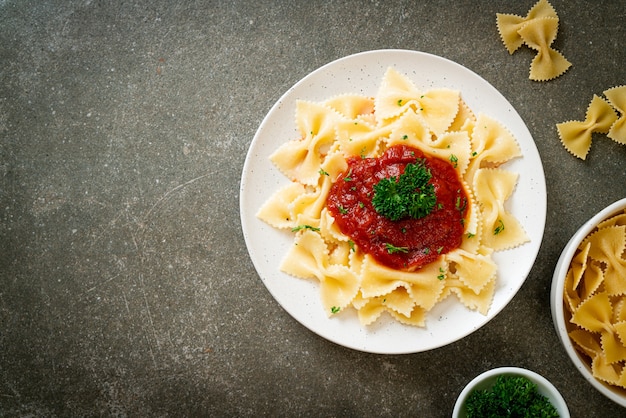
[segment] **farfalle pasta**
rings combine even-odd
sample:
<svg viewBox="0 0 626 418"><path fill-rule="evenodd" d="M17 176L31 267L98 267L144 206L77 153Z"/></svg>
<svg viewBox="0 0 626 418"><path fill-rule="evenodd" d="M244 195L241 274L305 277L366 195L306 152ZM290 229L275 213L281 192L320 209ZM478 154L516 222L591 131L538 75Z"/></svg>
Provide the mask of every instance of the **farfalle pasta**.
<svg viewBox="0 0 626 418"><path fill-rule="evenodd" d="M558 18L556 11L550 3L544 0L540 0L530 9L525 17L513 14L509 14L497 13L497 26L502 40L509 53L512 54L523 45L524 41L519 32L527 23L532 22L536 19L545 18Z"/></svg>
<svg viewBox="0 0 626 418"><path fill-rule="evenodd" d="M607 136L617 142L626 145L626 85L615 87L604 91L604 95L620 115L620 116L610 127Z"/></svg>
<svg viewBox="0 0 626 418"><path fill-rule="evenodd" d="M529 77L533 81L547 81L555 78L565 73L571 64L563 55L551 46L558 34L559 19L555 9L547 0L539 0L528 12L525 17L512 14L496 13L496 19L497 27L502 41L511 55L524 44L538 52L531 63Z"/></svg>
<svg viewBox="0 0 626 418"><path fill-rule="evenodd" d="M487 314L496 288L497 266L492 257L493 252L521 245L530 240L521 225L505 208L505 203L514 191L519 176L503 168L505 163L522 155L518 142L501 123L484 114L475 114L463 100L460 92L446 88L421 90L405 75L390 67L384 75L375 98L345 93L321 102L297 101L295 119L300 138L287 141L270 156L271 161L292 182L271 195L256 215L273 227L294 233L294 242L280 265L280 270L296 278L317 280L320 284L320 298L327 316L333 316L344 310L355 309L362 325L370 325L385 313L403 324L425 327L428 311L452 294L469 309ZM455 210L462 214L461 225L462 238L452 247L436 246L424 248L425 263L418 265L391 265L359 240L364 231L346 231L329 199L339 186L351 185L354 163L374 164L386 155L410 156L413 152L421 154L431 164L435 161L451 170L459 183ZM388 252L409 252L409 248L395 246L385 242ZM375 232L371 229L373 241L388 233L385 229ZM370 206L372 197L367 196L355 208ZM438 189L438 210L442 210L443 189ZM404 220L389 221L401 230ZM356 214L352 218L368 222Z"/></svg>
<svg viewBox="0 0 626 418"><path fill-rule="evenodd" d="M594 94L587 109L584 121L572 120L556 124L558 134L561 142L565 149L578 158L585 160L591 147L593 133L605 134L616 142L626 145L626 114L626 86L619 86L604 91L606 100Z"/></svg>
<svg viewBox="0 0 626 418"><path fill-rule="evenodd" d="M621 387L626 389L626 280L626 210L601 222L579 245L568 269L563 291L567 330L575 348L587 359L594 377L608 384Z"/></svg>

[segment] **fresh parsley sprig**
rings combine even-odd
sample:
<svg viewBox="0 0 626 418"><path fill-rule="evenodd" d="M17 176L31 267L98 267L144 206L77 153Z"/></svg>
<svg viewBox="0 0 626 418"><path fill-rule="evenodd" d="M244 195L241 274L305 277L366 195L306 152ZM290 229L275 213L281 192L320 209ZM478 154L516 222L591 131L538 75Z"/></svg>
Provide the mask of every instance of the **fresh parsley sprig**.
<svg viewBox="0 0 626 418"><path fill-rule="evenodd" d="M393 221L401 220L408 217L418 219L427 216L434 208L437 200L433 184L429 183L432 176L430 171L425 165L423 159L407 165L403 174L398 177L383 178L373 187L374 191L372 202L375 210L383 216Z"/></svg>

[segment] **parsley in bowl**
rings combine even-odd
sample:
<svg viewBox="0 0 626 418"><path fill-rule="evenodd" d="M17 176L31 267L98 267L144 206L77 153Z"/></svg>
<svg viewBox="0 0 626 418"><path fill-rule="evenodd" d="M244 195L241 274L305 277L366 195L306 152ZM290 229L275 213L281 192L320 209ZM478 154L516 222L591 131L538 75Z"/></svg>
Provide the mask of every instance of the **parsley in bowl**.
<svg viewBox="0 0 626 418"><path fill-rule="evenodd" d="M463 390L458 398L453 411L453 418L462 418L517 417L542 417L551 418L556 417L569 418L570 414L563 398L555 387L543 377L529 370L515 367L503 367L487 371L473 379Z"/></svg>

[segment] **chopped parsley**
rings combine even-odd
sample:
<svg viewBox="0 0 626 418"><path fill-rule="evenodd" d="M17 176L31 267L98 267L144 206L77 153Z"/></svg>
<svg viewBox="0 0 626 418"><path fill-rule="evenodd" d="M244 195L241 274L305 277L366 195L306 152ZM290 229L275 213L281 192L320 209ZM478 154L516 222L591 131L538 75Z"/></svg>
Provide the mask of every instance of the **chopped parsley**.
<svg viewBox="0 0 626 418"><path fill-rule="evenodd" d="M458 158L455 154L451 154L449 158L450 162L452 163L454 168L457 168L458 164Z"/></svg>
<svg viewBox="0 0 626 418"><path fill-rule="evenodd" d="M550 418L559 416L558 412L549 399L538 391L537 385L525 377L513 375L499 375L491 389L477 389L472 391L465 402L466 415L468 418L479 417L543 417Z"/></svg>
<svg viewBox="0 0 626 418"><path fill-rule="evenodd" d="M338 313L340 310L340 308L336 306L332 306L331 309L331 313L334 314Z"/></svg>
<svg viewBox="0 0 626 418"><path fill-rule="evenodd" d="M324 175L329 176L329 173L327 172L322 168L320 168L319 173L320 175Z"/></svg>
<svg viewBox="0 0 626 418"><path fill-rule="evenodd" d="M503 222L500 218L498 221L499 225L494 229L494 235L498 235L499 234L503 231L504 231L505 227Z"/></svg>
<svg viewBox="0 0 626 418"><path fill-rule="evenodd" d="M433 209L437 201L434 186L430 183L431 173L422 159L407 165L403 174L398 177L382 178L373 188L375 192L371 202L378 213L392 221L408 218L418 219L427 216Z"/></svg>
<svg viewBox="0 0 626 418"><path fill-rule="evenodd" d="M312 225L299 225L291 229L292 232L297 232L301 230L306 229L313 231L320 231L320 228L311 226Z"/></svg>
<svg viewBox="0 0 626 418"><path fill-rule="evenodd" d="M408 253L409 249L408 247L401 247L393 246L395 245L389 243L385 243L385 245L386 249L389 254L400 253Z"/></svg>

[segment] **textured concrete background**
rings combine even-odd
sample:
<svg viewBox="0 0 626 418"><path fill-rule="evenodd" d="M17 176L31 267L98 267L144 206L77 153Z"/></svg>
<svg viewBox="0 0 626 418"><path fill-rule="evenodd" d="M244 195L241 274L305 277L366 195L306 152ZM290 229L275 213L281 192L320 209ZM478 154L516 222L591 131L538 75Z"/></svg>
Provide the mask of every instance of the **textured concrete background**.
<svg viewBox="0 0 626 418"><path fill-rule="evenodd" d="M597 210L626 195L626 148L597 134L586 162L566 153L556 137L555 123L582 118L593 94L626 82L626 15L623 1L552 1L561 19L555 46L574 64L564 76L544 84L527 80L532 52L525 47L510 56L497 36L495 12L525 14L535 1L293 1L80 1L0 0L0 416L404 416L449 417L456 397L470 379L489 368L506 365L523 366L544 374L562 392L574 417L615 417L625 412L591 388L571 365L553 330L549 308L549 288L555 263L569 236ZM278 306L259 279L248 256L239 221L238 190L245 154L257 127L274 102L293 84L319 66L346 55L380 48L414 49L447 57L478 73L502 92L525 120L541 153L547 180L548 210L544 241L531 275L511 304L485 327L454 344L428 352L401 356L363 354L327 342L301 326Z"/></svg>

